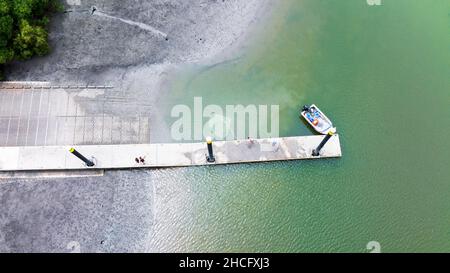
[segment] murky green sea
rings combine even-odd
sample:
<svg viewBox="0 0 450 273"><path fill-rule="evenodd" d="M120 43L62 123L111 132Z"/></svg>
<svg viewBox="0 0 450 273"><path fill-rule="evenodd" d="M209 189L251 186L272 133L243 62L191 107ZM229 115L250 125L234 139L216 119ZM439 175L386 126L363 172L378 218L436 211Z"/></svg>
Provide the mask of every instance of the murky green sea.
<svg viewBox="0 0 450 273"><path fill-rule="evenodd" d="M298 109L302 104L317 103L334 122L340 134L343 153L342 159L287 162L177 169L159 172L160 191L167 185L183 193L158 205L163 213L173 214L174 228L157 232L170 234L160 244L172 250L186 251L367 252L366 246L369 241L379 241L382 252L413 251L450 251L450 2L446 0L382 0L382 6L369 6L365 0L288 0L277 5L269 22L255 34L250 43L230 61L218 65L188 67L177 76L164 103L169 112L172 105L180 103L192 105L194 95L203 97L204 104L276 104L280 105L280 135L285 136L314 134L298 118Z"/></svg>

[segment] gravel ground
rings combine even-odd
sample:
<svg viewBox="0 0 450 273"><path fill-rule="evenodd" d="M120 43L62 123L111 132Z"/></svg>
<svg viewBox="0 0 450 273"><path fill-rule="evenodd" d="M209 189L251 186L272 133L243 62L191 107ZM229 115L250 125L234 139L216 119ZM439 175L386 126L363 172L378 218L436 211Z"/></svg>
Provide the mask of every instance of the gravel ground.
<svg viewBox="0 0 450 273"><path fill-rule="evenodd" d="M18 179L7 182L0 180L0 200L2 209L0 211L0 252L121 252L141 252L146 250L147 237L151 232L153 218L152 211L153 193L152 174L148 171L118 172L107 172L101 177L38 179Z"/></svg>

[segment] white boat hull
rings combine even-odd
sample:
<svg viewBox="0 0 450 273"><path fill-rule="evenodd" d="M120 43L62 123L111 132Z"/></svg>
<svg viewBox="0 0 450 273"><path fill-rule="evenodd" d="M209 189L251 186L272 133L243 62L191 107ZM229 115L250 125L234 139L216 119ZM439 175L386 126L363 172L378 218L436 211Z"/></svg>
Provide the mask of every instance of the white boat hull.
<svg viewBox="0 0 450 273"><path fill-rule="evenodd" d="M325 135L329 133L335 133L336 129L333 125L330 119L314 104L313 104L309 106L305 106L302 110L300 114L311 126L314 130L321 134Z"/></svg>

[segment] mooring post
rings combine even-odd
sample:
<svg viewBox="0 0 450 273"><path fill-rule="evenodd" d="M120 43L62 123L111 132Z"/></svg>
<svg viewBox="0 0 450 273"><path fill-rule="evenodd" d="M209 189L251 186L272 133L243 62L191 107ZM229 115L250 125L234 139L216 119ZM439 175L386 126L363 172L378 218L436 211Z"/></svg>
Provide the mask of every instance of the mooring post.
<svg viewBox="0 0 450 273"><path fill-rule="evenodd" d="M91 167L95 166L95 163L93 161L89 160L76 150L73 148L72 147L69 151L81 160L87 165L85 166Z"/></svg>
<svg viewBox="0 0 450 273"><path fill-rule="evenodd" d="M313 150L312 155L314 156L318 156L320 155L320 151L323 147L333 135L333 132L329 131L327 135L325 137L317 147L317 148Z"/></svg>
<svg viewBox="0 0 450 273"><path fill-rule="evenodd" d="M216 162L215 161L214 155L213 152L212 143L212 139L211 137L207 137L206 139L208 152L208 156L206 157L207 161L207 162L212 163Z"/></svg>

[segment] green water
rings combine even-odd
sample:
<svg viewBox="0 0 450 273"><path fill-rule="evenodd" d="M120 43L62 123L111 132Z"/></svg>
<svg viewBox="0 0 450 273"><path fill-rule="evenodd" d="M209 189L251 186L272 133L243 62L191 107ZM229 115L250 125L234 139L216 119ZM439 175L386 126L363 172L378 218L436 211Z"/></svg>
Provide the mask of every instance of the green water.
<svg viewBox="0 0 450 273"><path fill-rule="evenodd" d="M193 251L273 251L277 252L328 251L365 252L368 241L379 241L383 252L412 251L450 251L450 2L446 0L382 0L382 6L370 6L363 0L328 1L324 0L290 0L278 5L266 26L258 31L253 39L235 60L218 65L188 67L180 72L170 89L165 104L169 106L180 103L192 105L194 95L203 97L204 104L280 104L280 136L313 134L297 117L299 106L315 102L333 120L340 134L343 153L342 159L318 161L303 161L201 168L188 168L159 173L162 192L165 183L190 190L180 200L177 221L173 228L172 250Z"/></svg>

